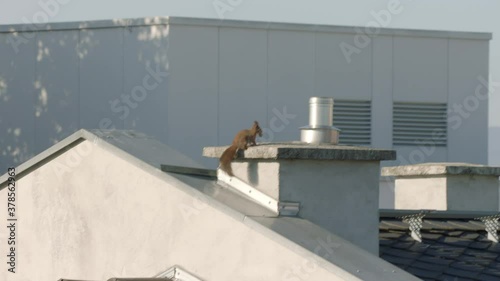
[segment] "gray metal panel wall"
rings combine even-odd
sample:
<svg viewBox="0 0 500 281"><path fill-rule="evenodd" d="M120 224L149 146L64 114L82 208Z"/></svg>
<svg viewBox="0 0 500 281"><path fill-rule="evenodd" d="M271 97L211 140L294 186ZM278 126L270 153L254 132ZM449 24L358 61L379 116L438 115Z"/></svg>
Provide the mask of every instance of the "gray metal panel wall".
<svg viewBox="0 0 500 281"><path fill-rule="evenodd" d="M56 31L42 32L38 33L36 43L37 46L35 92L36 90L35 111L35 153L39 153L79 129L79 69L78 71L79 58L76 51L78 44L79 33L76 29L72 31Z"/></svg>
<svg viewBox="0 0 500 281"><path fill-rule="evenodd" d="M368 45L364 48L359 48L359 53L353 53L350 55L345 55L342 49L343 44L356 45L353 41L354 36L350 34L322 33L316 33L315 38L315 94L319 96L331 96L340 99L371 100L372 86L372 44Z"/></svg>
<svg viewBox="0 0 500 281"><path fill-rule="evenodd" d="M268 110L269 124L267 124L273 133L273 137L269 141L285 141L298 140L300 137L299 127L308 124L308 101L309 97L315 95L314 88L314 55L315 51L314 42L314 33L306 32L290 31L270 30L268 42ZM294 118L285 119L285 121L281 120L280 116L284 111L288 114L294 115Z"/></svg>
<svg viewBox="0 0 500 281"><path fill-rule="evenodd" d="M20 42L17 35L1 33L0 36L0 150L0 174L4 174L9 166L17 165L29 159L34 155L35 123L34 119L35 93L34 85L35 77L36 48L35 45L36 39L32 39L20 44L15 49L12 42Z"/></svg>
<svg viewBox="0 0 500 281"><path fill-rule="evenodd" d="M397 146L393 148L397 150L397 160L393 161L389 161L385 164L388 166L395 165L405 165L416 164L426 162L443 162L448 161L447 159L448 149L445 147L438 147L426 144L420 144L422 145L408 146Z"/></svg>
<svg viewBox="0 0 500 281"><path fill-rule="evenodd" d="M203 147L217 144L218 128L218 68L218 28L212 27L174 26L170 31L170 45L169 49L170 59L170 66L169 89L167 107L167 116L168 144L189 156L205 164L214 164L211 160L201 156ZM234 116L234 120L239 119Z"/></svg>
<svg viewBox="0 0 500 281"><path fill-rule="evenodd" d="M464 40L449 40L449 85L448 100L449 106L452 111L449 115L448 132L448 161L469 162L483 164L487 164L488 132L488 101L486 98L486 87L482 84L488 80L488 41Z"/></svg>
<svg viewBox="0 0 500 281"><path fill-rule="evenodd" d="M129 129L136 130L151 136L165 143L168 139L167 122L168 87L169 81L169 53L168 55L169 42L168 38L169 32L168 26L164 25L156 26L134 27L124 29L124 90L123 94L125 99L116 100L112 111L118 113L119 118L125 122L125 129Z"/></svg>
<svg viewBox="0 0 500 281"><path fill-rule="evenodd" d="M394 37L393 54L393 101L435 103L446 103L448 98L448 67L447 63L448 59L448 39L430 38ZM398 153L396 161L385 163L388 165L396 165L413 164L425 162L434 162L447 161L447 148L430 145L420 145L415 142L415 146L394 146Z"/></svg>
<svg viewBox="0 0 500 281"><path fill-rule="evenodd" d="M424 38L394 37L394 46L393 50L394 62L394 79L393 83L394 101L423 102L432 102L441 103L447 101L447 39Z"/></svg>
<svg viewBox="0 0 500 281"><path fill-rule="evenodd" d="M218 144L223 145L229 145L237 132L252 125L252 121L257 120L262 128L267 127L268 114L267 110L267 38L268 34L266 30L247 29L221 28L219 32L219 109L218 122L219 126L218 135ZM269 137L271 133L266 128L264 137Z"/></svg>
<svg viewBox="0 0 500 281"><path fill-rule="evenodd" d="M346 59L340 45L344 43L355 46L355 34L333 32L326 29L296 30L277 25L205 26L193 24L151 24L141 20L141 26L124 27L117 23L102 23L82 29L68 23L71 28L54 32L41 31L33 33L36 37L21 43L17 54L9 41L14 35L3 30L0 37L0 172L10 165L22 162L78 128L104 128L109 127L133 129L149 134L201 162L214 167L217 161L201 157L201 150L204 146L229 144L236 131L249 127L253 120L260 120L266 135L257 141L299 140L298 127L308 124L308 98L313 95L330 96L339 99L372 100L372 147L392 148L392 101L399 101L448 103L452 106L467 101L469 108L475 107L470 97L480 83L478 76L488 77L488 41L480 39L455 39L419 36L412 37L408 34L390 33L372 38L370 43ZM448 148L437 147L424 161L461 161L487 163L487 101L483 100L457 128L456 113L449 123L448 138ZM136 87L144 86L144 78L151 74L147 65L162 72L168 69L168 75L157 86L146 89L146 96L137 91L138 101L131 95ZM400 157L417 159L423 148L415 147L397 147Z"/></svg>
<svg viewBox="0 0 500 281"><path fill-rule="evenodd" d="M121 97L123 90L124 72L123 63L124 58L123 51L123 28L116 29L106 29L84 30L80 31L80 42L78 48L80 59L80 127L87 129L108 129L113 128L120 129L124 129L124 121L119 118L118 114L112 111L111 107L111 103Z"/></svg>
<svg viewBox="0 0 500 281"><path fill-rule="evenodd" d="M392 148L392 114L393 92L393 37L381 36L373 39L372 47L373 51L372 60L373 69L371 74L373 79L372 92L372 146L380 148Z"/></svg>

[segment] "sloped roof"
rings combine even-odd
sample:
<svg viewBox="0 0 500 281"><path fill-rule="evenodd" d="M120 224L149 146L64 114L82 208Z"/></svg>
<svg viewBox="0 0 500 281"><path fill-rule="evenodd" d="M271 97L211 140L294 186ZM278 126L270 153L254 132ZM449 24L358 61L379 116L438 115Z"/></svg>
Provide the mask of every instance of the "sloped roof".
<svg viewBox="0 0 500 281"><path fill-rule="evenodd" d="M288 247L300 246L308 251L307 255L317 255L318 260L324 260L336 265L343 269L348 273L356 276L363 280L410 280L406 272L387 267L389 264L381 259L322 228L300 217L279 217L264 207L239 193L223 187L210 178L175 174L171 175L231 208L245 214L244 221L257 229L265 227L264 231L276 239L286 238Z"/></svg>
<svg viewBox="0 0 500 281"><path fill-rule="evenodd" d="M162 164L171 164L199 168L204 168L204 166L169 146L158 141L144 134L133 131L125 130L89 130L81 129L27 161L16 167L16 175L21 178L25 172L35 169L68 150L85 140L104 147L135 163L148 168L154 167L159 169ZM0 177L0 189L4 186L8 176L5 174Z"/></svg>
<svg viewBox="0 0 500 281"><path fill-rule="evenodd" d="M213 178L161 172L161 165L165 164L201 168L202 166L166 145L144 135L131 131L94 131L80 130L57 144L16 168L18 178L28 173L74 147L85 140L93 143L152 175L166 182L179 181L178 188L182 189L196 197L203 197L207 204L234 218L247 225L252 229L283 245L287 248L303 256L312 258L317 264L345 280L417 280L413 276L402 270L341 238L306 220L296 217L278 217L267 209L256 203L244 195L221 186ZM8 178L6 174L0 177L0 188L4 186Z"/></svg>
<svg viewBox="0 0 500 281"><path fill-rule="evenodd" d="M432 219L424 219L421 231L422 237L422 242L415 241L410 235L407 224L397 219L383 218L380 223L380 257L424 280L475 280L479 281L500 280L500 245L488 240L484 225L481 221L475 220L454 218Z"/></svg>

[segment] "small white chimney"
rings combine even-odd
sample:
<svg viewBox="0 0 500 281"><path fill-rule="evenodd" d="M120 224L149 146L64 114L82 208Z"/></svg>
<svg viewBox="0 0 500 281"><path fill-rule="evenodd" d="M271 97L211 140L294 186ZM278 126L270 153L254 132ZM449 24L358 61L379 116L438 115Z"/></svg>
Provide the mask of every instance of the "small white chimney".
<svg viewBox="0 0 500 281"><path fill-rule="evenodd" d="M233 179L233 184L242 181L256 190L238 190L264 204L276 204L284 208L298 206L298 213L278 211L276 215L297 215L314 223L377 255L379 242L379 192L380 160L394 160L396 155L393 150L380 150L361 147L335 145L339 131L331 125L333 98L311 98L310 126L302 129L303 141L283 143L259 143L254 147L250 147L232 163L233 172L237 179ZM219 158L227 146L225 147L204 147L203 156ZM219 172L219 180L226 180Z"/></svg>
<svg viewBox="0 0 500 281"><path fill-rule="evenodd" d="M418 209L456 211L499 211L499 184L500 168L466 163L426 163L422 164L390 167L386 167L382 169L382 177L394 177L394 209L414 210Z"/></svg>

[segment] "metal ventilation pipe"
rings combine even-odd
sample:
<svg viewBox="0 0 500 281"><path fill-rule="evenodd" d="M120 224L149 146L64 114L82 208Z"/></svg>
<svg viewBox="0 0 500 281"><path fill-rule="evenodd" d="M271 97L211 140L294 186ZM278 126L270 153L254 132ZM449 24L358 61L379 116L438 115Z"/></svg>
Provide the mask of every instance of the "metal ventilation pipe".
<svg viewBox="0 0 500 281"><path fill-rule="evenodd" d="M333 98L327 97L311 97L309 101L309 125L300 128L301 130L301 141L303 142L315 144L323 143L334 144L338 144L339 134L340 130L333 126L333 108L334 102Z"/></svg>
<svg viewBox="0 0 500 281"><path fill-rule="evenodd" d="M311 97L309 101L309 125L314 127L325 126L333 126L333 107L334 103L333 98L323 97Z"/></svg>

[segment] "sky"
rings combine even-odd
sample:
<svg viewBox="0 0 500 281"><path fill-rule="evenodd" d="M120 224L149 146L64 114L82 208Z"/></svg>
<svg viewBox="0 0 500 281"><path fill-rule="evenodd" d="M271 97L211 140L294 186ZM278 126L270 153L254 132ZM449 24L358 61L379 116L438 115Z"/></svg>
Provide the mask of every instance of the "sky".
<svg viewBox="0 0 500 281"><path fill-rule="evenodd" d="M494 35L490 43L490 80L500 82L500 0L350 0L231 0L134 0L0 0L0 24L30 23L44 21L55 22L144 17L149 16L174 16L281 22L364 26L373 19L373 13L387 9L388 5L399 4L402 8L401 13L392 15L387 27L398 28L461 31L490 32ZM489 165L500 165L500 95L500 88L491 94L489 113L490 134L489 139Z"/></svg>

